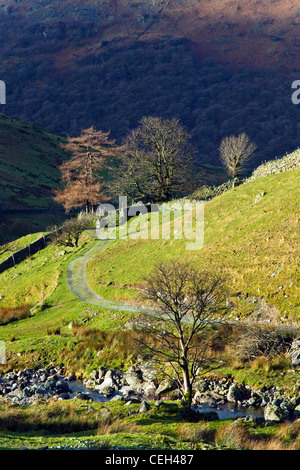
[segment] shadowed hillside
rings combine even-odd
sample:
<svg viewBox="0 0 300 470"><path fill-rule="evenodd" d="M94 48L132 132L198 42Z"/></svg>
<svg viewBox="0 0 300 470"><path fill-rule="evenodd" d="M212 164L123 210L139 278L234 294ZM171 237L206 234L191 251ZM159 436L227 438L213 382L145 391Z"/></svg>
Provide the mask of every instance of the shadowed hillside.
<svg viewBox="0 0 300 470"><path fill-rule="evenodd" d="M6 114L39 124L60 135L78 135L81 129L93 125L105 131L111 131L111 136L119 141L134 127L142 116L178 117L189 129L198 148L198 161L207 164L218 164L218 144L224 136L246 131L258 146L253 168L262 162L291 151L299 145L298 107L291 103L291 83L298 78L299 62L299 6L297 0L264 0L254 3L244 0L174 1L148 0L61 2L53 0L42 0L37 3L32 0L13 1L9 3L0 1L1 58L0 75L7 85L7 103L2 109Z"/></svg>
<svg viewBox="0 0 300 470"><path fill-rule="evenodd" d="M60 145L62 138L48 132L44 129L23 121L13 119L0 114L0 218L0 240L12 239L33 231L45 230L48 225L55 220L61 220L64 214L63 210L52 201L52 188L60 186L61 178L57 166L66 156Z"/></svg>

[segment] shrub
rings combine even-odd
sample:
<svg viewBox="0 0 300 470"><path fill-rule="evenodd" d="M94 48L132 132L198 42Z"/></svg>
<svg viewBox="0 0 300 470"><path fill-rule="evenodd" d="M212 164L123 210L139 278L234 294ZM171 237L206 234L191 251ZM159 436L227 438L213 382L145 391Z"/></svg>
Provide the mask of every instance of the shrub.
<svg viewBox="0 0 300 470"><path fill-rule="evenodd" d="M1 307L0 310L0 325L4 325L14 321L16 321L27 318L30 316L30 308L32 308L28 305L21 305L23 306L11 307Z"/></svg>
<svg viewBox="0 0 300 470"><path fill-rule="evenodd" d="M267 358L273 357L285 352L290 345L289 339L287 338L281 333L274 328L270 327L268 328L255 325L248 326L241 328L237 338L235 349L236 357L245 361L250 361L258 357L263 356Z"/></svg>
<svg viewBox="0 0 300 470"><path fill-rule="evenodd" d="M178 436L182 441L187 441L191 442L195 444L201 441L206 442L214 442L215 437L216 433L216 430L212 428L208 425L202 423L200 424L192 424L194 425L185 424L181 425L177 430Z"/></svg>

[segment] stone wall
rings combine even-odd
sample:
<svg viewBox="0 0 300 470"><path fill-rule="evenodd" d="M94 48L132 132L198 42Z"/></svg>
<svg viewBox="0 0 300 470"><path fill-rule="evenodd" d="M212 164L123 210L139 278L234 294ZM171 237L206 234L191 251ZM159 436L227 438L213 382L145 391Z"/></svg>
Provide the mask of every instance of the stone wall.
<svg viewBox="0 0 300 470"><path fill-rule="evenodd" d="M0 263L0 274L6 270L20 263L30 256L45 248L49 243L51 238L51 234L46 234L48 235L43 236L34 242L30 244L24 248L14 253L7 259L4 262Z"/></svg>
<svg viewBox="0 0 300 470"><path fill-rule="evenodd" d="M277 174L288 170L295 169L300 167L300 149L298 149L292 153L285 156L279 159L271 160L261 165L255 169L251 176L244 181L245 182L251 181L256 179L262 177L273 174Z"/></svg>

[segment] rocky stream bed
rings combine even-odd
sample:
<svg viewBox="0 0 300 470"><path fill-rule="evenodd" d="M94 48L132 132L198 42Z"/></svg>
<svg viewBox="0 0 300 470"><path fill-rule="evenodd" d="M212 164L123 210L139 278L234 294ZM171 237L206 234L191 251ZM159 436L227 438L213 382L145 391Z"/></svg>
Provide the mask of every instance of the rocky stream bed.
<svg viewBox="0 0 300 470"><path fill-rule="evenodd" d="M41 401L47 401L53 398L60 400L78 399L95 401L104 403L113 400L122 400L127 403L140 403L139 412L146 412L150 407L149 402L155 401L156 406L165 399L177 401L181 398L175 382L168 379L158 380L153 364L149 362L144 364L137 364L124 372L116 369L107 369L103 367L93 371L88 379L81 381L74 376L65 375L62 369L54 367L19 370L14 370L0 375L0 401L7 401L16 405L27 405ZM286 396L284 392L275 386L258 390L254 390L247 386L241 386L230 379L217 379L211 380L202 378L195 383L193 399L193 410L196 416L204 420L224 419L232 417L247 417L259 423L273 423L292 420L300 418L300 381L296 384L293 397Z"/></svg>

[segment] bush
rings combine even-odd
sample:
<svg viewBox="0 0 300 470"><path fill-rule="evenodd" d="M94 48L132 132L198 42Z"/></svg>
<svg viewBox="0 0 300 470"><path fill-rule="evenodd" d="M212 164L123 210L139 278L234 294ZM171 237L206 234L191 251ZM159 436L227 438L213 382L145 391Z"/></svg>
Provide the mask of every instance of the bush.
<svg viewBox="0 0 300 470"><path fill-rule="evenodd" d="M16 321L27 318L30 316L30 308L32 308L28 305L21 305L23 306L13 307L1 307L0 310L0 325L4 325L14 321Z"/></svg>
<svg viewBox="0 0 300 470"><path fill-rule="evenodd" d="M260 326L248 326L241 328L235 346L235 354L236 358L246 361L250 361L256 358L263 356L266 358L271 358L286 352L290 345L289 339L287 338L281 333L275 329L270 327L268 328Z"/></svg>

